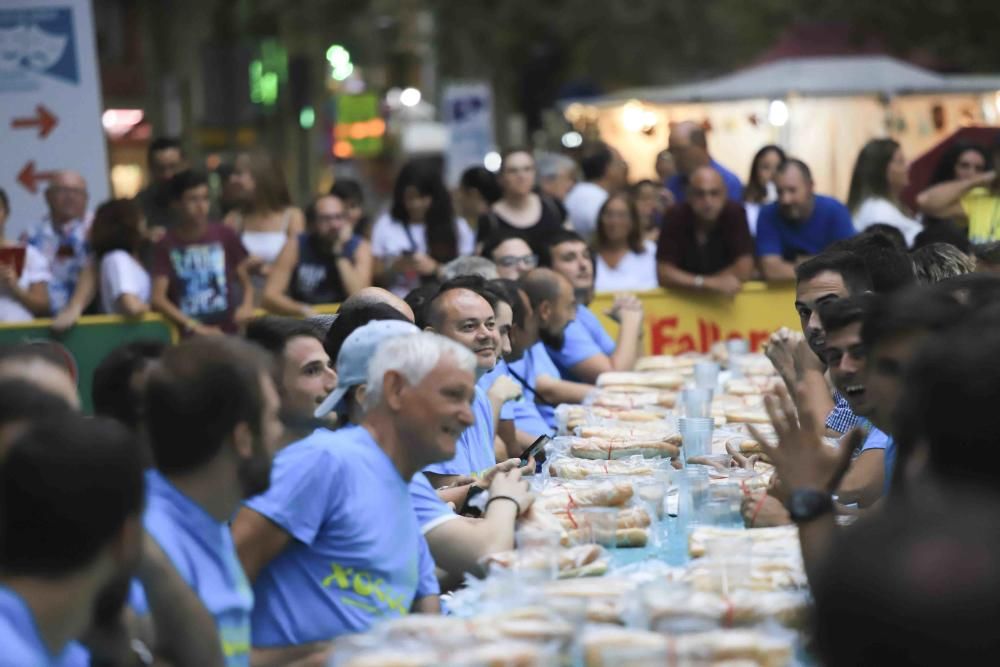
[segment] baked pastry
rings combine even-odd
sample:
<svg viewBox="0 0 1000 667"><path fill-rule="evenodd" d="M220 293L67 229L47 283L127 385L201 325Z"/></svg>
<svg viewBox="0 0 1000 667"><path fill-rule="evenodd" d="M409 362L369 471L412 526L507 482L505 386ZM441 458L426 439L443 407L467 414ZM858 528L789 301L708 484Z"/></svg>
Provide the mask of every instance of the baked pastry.
<svg viewBox="0 0 1000 667"><path fill-rule="evenodd" d="M616 385L628 385L667 389L676 389L683 385L684 379L679 373L667 371L633 372L624 371L613 371L600 374L597 379L596 386L601 387Z"/></svg>
<svg viewBox="0 0 1000 667"><path fill-rule="evenodd" d="M679 446L657 439L637 439L621 440L597 438L580 438L573 442L569 450L570 454L575 457L587 459L619 459L634 456L642 456L648 458L676 458L679 454Z"/></svg>
<svg viewBox="0 0 1000 667"><path fill-rule="evenodd" d="M640 655L649 661L643 660L640 664L669 664L668 659L670 655L667 636L645 630L629 629L613 626L587 626L584 630L582 640L585 667L617 667L622 664L622 656L634 657Z"/></svg>
<svg viewBox="0 0 1000 667"><path fill-rule="evenodd" d="M597 484L554 484L544 489L536 500L533 506L542 511L554 512L571 510L582 507L613 507L622 506L632 498L634 492L630 482L621 482L603 481Z"/></svg>
<svg viewBox="0 0 1000 667"><path fill-rule="evenodd" d="M647 464L644 459L626 460L617 459L603 460L584 459L568 457L561 457L550 462L548 468L549 476L574 480L584 479L596 475L617 475L650 476L659 470L659 466Z"/></svg>

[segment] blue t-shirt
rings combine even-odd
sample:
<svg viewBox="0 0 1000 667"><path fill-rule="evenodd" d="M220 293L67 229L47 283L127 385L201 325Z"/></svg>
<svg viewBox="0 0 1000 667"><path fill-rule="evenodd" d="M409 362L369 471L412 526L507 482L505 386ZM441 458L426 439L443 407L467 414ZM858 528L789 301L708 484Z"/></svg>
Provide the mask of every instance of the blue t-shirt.
<svg viewBox="0 0 1000 667"><path fill-rule="evenodd" d="M862 452L870 450L882 449L882 450L886 449L889 441L889 437L887 434L871 425L861 449Z"/></svg>
<svg viewBox="0 0 1000 667"><path fill-rule="evenodd" d="M740 178L713 159L709 165L721 174L727 191L727 199L739 202L743 202L743 186ZM683 203L686 199L686 191L688 184L688 176L677 173L666 181L666 186L674 196L677 203Z"/></svg>
<svg viewBox="0 0 1000 667"><path fill-rule="evenodd" d="M409 483L410 496L421 532L424 535L443 523L458 517L448 504L441 499L424 474L417 472Z"/></svg>
<svg viewBox="0 0 1000 667"><path fill-rule="evenodd" d="M24 600L15 591L0 585L0 667L84 667L90 664L89 653L82 645L74 641L67 644L59 655L51 655L41 636L32 613Z"/></svg>
<svg viewBox="0 0 1000 667"><path fill-rule="evenodd" d="M249 666L251 631L251 613L254 607L254 596L238 558L228 525L213 518L199 505L181 492L157 471L150 471L147 475L148 501L144 522L146 529L164 551L180 575L194 591L215 620L227 667Z"/></svg>
<svg viewBox="0 0 1000 667"><path fill-rule="evenodd" d="M494 445L495 428L493 422L493 414L490 402L486 394L480 387L476 386L472 408L474 423L465 430L456 442L456 454L452 460L428 465L423 471L443 475L477 475L496 464L496 457Z"/></svg>
<svg viewBox="0 0 1000 667"><path fill-rule="evenodd" d="M758 256L778 255L787 261L793 261L800 255L817 255L836 241L854 236L856 232L848 209L838 201L828 196L815 195L813 211L808 219L802 222L791 222L782 217L778 202L761 207L757 225L756 247Z"/></svg>
<svg viewBox="0 0 1000 667"><path fill-rule="evenodd" d="M615 350L615 341L610 337L597 318L585 305L577 304L576 317L566 328L564 334L564 343L561 349L547 348L548 354L564 380L581 381L569 370L575 365L596 355L610 356Z"/></svg>
<svg viewBox="0 0 1000 667"><path fill-rule="evenodd" d="M528 389L525 393L525 400L521 401L521 412L516 415L515 422L518 429L536 436L550 434L556 426L554 407L540 402L538 395ZM544 344L539 341L530 347L521 359L510 363L510 368L533 389L537 388L538 377L547 376L558 379L562 376L552 361Z"/></svg>
<svg viewBox="0 0 1000 667"><path fill-rule="evenodd" d="M273 521L294 539L261 573L254 585L256 604L253 611L253 646L258 647L288 646L331 639L345 634L364 632L376 621L408 614L415 599L439 593L433 560L419 527L406 480L364 427L350 426L334 431L321 429L280 451L275 458L270 490L246 502L246 506Z"/></svg>
<svg viewBox="0 0 1000 667"><path fill-rule="evenodd" d="M535 436L551 432L534 403L534 394L529 390L523 390L522 396L519 400L508 401L501 406L500 417L501 421L513 421L516 429ZM506 375L523 388L522 384L510 372L510 367L518 362L508 363L502 359L493 370L483 376L476 384L486 393L500 375ZM523 370L517 372L522 378L526 377ZM557 371L553 376L558 377ZM527 350L524 357L528 356Z"/></svg>

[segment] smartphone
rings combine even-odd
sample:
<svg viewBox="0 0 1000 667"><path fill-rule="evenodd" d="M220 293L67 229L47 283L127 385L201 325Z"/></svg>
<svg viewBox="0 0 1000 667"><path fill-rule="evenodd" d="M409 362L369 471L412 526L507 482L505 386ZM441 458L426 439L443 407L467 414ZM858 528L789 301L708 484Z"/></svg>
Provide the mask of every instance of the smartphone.
<svg viewBox="0 0 1000 667"><path fill-rule="evenodd" d="M462 516L466 516L474 518L479 518L482 514L479 509L470 505L470 501L477 496L485 491L486 489L474 485L470 487L463 505L457 513Z"/></svg>
<svg viewBox="0 0 1000 667"><path fill-rule="evenodd" d="M544 454L544 446L552 439L547 435L543 435L539 437L521 454L520 459L522 465L527 464L530 458L534 456L538 462L540 452Z"/></svg>

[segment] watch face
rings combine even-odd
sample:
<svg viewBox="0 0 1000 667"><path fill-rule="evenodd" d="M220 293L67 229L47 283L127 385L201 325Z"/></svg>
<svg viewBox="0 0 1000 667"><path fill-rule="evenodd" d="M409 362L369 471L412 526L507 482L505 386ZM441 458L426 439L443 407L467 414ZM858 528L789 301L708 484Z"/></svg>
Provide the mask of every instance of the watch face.
<svg viewBox="0 0 1000 667"><path fill-rule="evenodd" d="M793 491L789 499L788 509L792 519L798 521L809 520L821 515L832 508L832 502L829 495L814 489L799 489Z"/></svg>

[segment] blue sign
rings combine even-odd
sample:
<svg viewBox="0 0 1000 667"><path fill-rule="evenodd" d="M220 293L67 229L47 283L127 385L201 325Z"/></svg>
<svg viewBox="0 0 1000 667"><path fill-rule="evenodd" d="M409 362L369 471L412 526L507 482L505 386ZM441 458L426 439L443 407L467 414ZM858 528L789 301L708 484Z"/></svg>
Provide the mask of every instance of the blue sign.
<svg viewBox="0 0 1000 667"><path fill-rule="evenodd" d="M74 84L79 83L80 77L74 40L73 11L67 8L30 8L0 9L0 90L33 90L39 87L38 75L48 76Z"/></svg>

